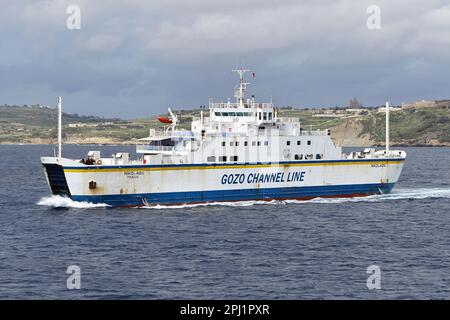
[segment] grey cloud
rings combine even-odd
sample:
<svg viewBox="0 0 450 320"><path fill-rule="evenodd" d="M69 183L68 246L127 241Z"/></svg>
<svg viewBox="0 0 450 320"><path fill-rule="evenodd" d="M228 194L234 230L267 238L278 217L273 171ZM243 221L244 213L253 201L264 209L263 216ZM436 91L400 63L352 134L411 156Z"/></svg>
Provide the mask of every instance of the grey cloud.
<svg viewBox="0 0 450 320"><path fill-rule="evenodd" d="M210 96L222 101L231 96L235 78L229 70L239 65L246 65L256 70L257 77L250 89L261 99L273 98L280 105L313 106L332 106L345 104L354 95L367 104L377 104L389 98L395 103L423 98L448 98L450 51L450 5L444 0L353 1L349 0L305 1L234 0L222 1L199 0L187 1L111 1L19 0L2 2L0 37L0 103L53 103L55 95L64 94L67 111L113 116L135 117L162 112L169 106L184 108L206 104ZM74 3L80 5L82 12L82 30L68 31L65 26L67 5ZM382 30L371 31L366 28L366 7L372 4L381 6Z"/></svg>

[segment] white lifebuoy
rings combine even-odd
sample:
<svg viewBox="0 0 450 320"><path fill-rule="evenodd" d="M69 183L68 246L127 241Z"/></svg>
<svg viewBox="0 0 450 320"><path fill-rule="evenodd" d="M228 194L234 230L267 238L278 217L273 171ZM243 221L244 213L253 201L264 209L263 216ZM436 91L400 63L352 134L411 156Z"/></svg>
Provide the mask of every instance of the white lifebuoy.
<svg viewBox="0 0 450 320"><path fill-rule="evenodd" d="M97 165L101 165L102 163L102 162L99 158L96 162Z"/></svg>

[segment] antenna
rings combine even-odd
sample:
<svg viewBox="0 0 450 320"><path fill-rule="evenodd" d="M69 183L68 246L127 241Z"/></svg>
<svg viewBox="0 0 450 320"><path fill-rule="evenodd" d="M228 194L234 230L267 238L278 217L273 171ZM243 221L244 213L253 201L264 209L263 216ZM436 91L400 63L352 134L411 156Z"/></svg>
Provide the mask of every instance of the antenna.
<svg viewBox="0 0 450 320"><path fill-rule="evenodd" d="M386 154L390 153L389 152L389 118L389 102L386 102L385 106L386 118L386 132L385 136L386 140L385 145L386 143Z"/></svg>
<svg viewBox="0 0 450 320"><path fill-rule="evenodd" d="M246 72L250 72L251 70L244 69L240 68L240 69L231 70L234 72L238 72L240 80L239 85L235 87L235 93L234 95L240 108L244 106L244 102L246 86L251 83L245 83L244 80L244 75Z"/></svg>
<svg viewBox="0 0 450 320"><path fill-rule="evenodd" d="M59 97L57 97L57 103L58 123L58 142L57 153L57 157L59 161L61 160L62 152L62 105L62 99L59 95Z"/></svg>

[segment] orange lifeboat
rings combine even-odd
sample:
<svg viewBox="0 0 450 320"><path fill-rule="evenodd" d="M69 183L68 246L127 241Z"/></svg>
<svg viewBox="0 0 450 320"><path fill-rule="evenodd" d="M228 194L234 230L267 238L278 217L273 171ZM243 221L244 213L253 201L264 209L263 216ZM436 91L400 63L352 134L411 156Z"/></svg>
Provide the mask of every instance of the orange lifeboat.
<svg viewBox="0 0 450 320"><path fill-rule="evenodd" d="M158 120L162 123L168 124L172 124L172 120L167 117L160 116L162 117L158 117Z"/></svg>

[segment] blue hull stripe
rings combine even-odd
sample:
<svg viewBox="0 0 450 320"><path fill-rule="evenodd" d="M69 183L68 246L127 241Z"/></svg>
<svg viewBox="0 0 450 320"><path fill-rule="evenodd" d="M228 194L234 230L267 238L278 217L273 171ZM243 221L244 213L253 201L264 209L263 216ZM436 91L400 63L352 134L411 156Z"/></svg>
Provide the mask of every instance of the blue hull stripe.
<svg viewBox="0 0 450 320"><path fill-rule="evenodd" d="M112 206L136 206L143 205L144 201L150 205L155 204L173 204L196 203L227 201L261 200L282 199L305 199L317 197L331 197L378 194L390 192L394 186L394 183L387 184L367 184L345 185L325 186L303 187L270 188L207 191L183 192L159 193L137 194L125 194L94 196L76 195L72 195L71 198L76 201L85 201L95 203L105 203Z"/></svg>

